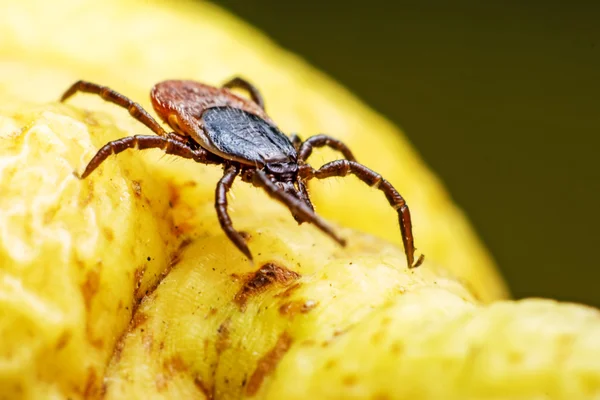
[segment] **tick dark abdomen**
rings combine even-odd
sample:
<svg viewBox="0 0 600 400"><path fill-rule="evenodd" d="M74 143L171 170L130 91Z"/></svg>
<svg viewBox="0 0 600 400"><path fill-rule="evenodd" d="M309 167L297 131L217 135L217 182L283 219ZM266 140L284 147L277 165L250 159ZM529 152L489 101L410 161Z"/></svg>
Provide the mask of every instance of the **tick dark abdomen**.
<svg viewBox="0 0 600 400"><path fill-rule="evenodd" d="M257 163L263 165L270 163L292 163L296 161L296 152L290 140L276 127L259 117L238 108L224 107L214 107L205 110L202 116L202 123L206 137L210 141L210 145L227 158L246 161L246 163L253 164Z"/></svg>

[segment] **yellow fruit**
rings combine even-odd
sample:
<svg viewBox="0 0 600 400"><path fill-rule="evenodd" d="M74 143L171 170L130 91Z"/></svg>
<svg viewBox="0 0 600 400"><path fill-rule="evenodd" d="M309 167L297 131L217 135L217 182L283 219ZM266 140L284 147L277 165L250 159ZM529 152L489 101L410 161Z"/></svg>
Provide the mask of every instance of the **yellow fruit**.
<svg viewBox="0 0 600 400"><path fill-rule="evenodd" d="M0 26L0 335L0 398L261 398L470 399L487 398L592 398L600 394L600 319L596 310L541 300L487 304L507 297L507 291L487 254L439 184L394 127L337 86L248 27L207 3L166 4L126 1L85 2L2 1L3 22ZM406 269L396 217L382 195L351 178L314 183L311 191L319 213L336 223L349 244L344 250L309 224L298 226L287 210L259 191L238 181L230 201L235 228L248 232L256 264L248 264L221 231L213 207L215 185L222 170L166 156L157 151L127 152L109 159L86 180L80 181L71 172L81 171L98 148L110 139L149 132L121 109L90 95L78 95L65 104L55 102L74 80L85 79L113 87L149 109L148 91L154 83L171 78L190 78L216 85L239 73L262 88L269 113L285 132L298 132L303 138L324 131L345 141L363 163L386 176L404 195L412 209L416 245L428 258L418 270ZM336 155L322 150L311 159L315 166Z"/></svg>

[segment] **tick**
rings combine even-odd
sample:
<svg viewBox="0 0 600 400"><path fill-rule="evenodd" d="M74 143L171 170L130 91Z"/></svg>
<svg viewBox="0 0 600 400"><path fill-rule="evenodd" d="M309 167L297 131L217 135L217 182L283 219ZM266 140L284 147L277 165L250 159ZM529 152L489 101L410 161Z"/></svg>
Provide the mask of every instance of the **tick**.
<svg viewBox="0 0 600 400"><path fill-rule="evenodd" d="M84 179L111 155L130 149L143 150L157 148L168 154L190 159L198 163L223 165L224 174L217 184L215 206L220 225L228 237L247 258L252 260L252 255L242 234L234 229L227 207L227 195L236 177L266 191L268 195L287 206L298 223L310 222L344 247L345 242L324 219L316 214L307 190L307 182L314 178L343 177L351 173L367 184L382 191L393 209L397 211L408 267L415 268L423 262L424 256L414 259L414 248L410 211L404 199L392 185L379 174L356 161L350 149L342 142L327 135L319 134L302 141L296 135L286 136L266 114L263 99L258 89L242 78L234 78L219 88L192 81L170 80L156 84L151 91L151 101L156 113L174 132L168 132L145 110L137 103L110 88L85 81L77 81L63 95L60 101L64 101L79 91L98 95L107 101L127 109L130 115L148 127L156 135L139 135L121 138L105 144L89 162L80 178ZM344 158L324 164L321 168L315 169L306 162L314 148L326 146L340 152ZM246 91L250 98L241 97L229 90L234 88Z"/></svg>

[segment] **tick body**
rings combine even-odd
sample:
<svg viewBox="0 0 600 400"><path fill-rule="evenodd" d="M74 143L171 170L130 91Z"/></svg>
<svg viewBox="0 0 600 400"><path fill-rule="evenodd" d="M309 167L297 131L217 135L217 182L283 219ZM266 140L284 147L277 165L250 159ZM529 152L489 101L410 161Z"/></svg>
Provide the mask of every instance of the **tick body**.
<svg viewBox="0 0 600 400"><path fill-rule="evenodd" d="M223 165L224 174L217 184L215 196L215 206L220 225L228 237L243 254L251 260L252 255L243 236L235 230L227 210L227 195L236 177L263 189L273 198L287 206L298 223L310 222L342 246L346 243L326 221L315 213L306 185L311 178L321 179L352 174L371 186L382 191L390 204L397 213L407 261L409 268L418 267L424 260L423 254L416 261L410 213L405 201L392 185L380 175L357 162L349 148L341 141L322 134L313 136L302 142L296 135L290 138L280 131L266 113L262 96L254 86L240 78L235 78L218 88L192 81L172 80L159 83L151 89L151 99L155 111L173 131L169 132L138 104L109 88L86 81L78 81L65 92L60 101L63 101L79 91L97 94L105 100L127 109L131 115L149 128L155 135L130 136L107 143L93 157L80 177L84 179L111 155L133 148L140 149L161 148L165 153L191 159L199 163ZM314 148L326 146L339 151L344 158L324 164L319 170L306 163ZM249 98L241 97L231 92L232 87L243 90L249 94Z"/></svg>

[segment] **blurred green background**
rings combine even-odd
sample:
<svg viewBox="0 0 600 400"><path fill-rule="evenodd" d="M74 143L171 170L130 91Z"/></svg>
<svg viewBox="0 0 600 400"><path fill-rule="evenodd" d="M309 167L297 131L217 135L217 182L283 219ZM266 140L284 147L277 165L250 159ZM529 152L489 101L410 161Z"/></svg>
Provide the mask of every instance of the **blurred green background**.
<svg viewBox="0 0 600 400"><path fill-rule="evenodd" d="M374 108L401 126L427 162L443 180L458 204L464 209L497 261L515 297L544 296L600 306L599 269L600 218L600 2L584 1L559 2L483 1L404 1L290 2L270 0L213 0L262 30L282 46L299 55L346 86Z"/></svg>

